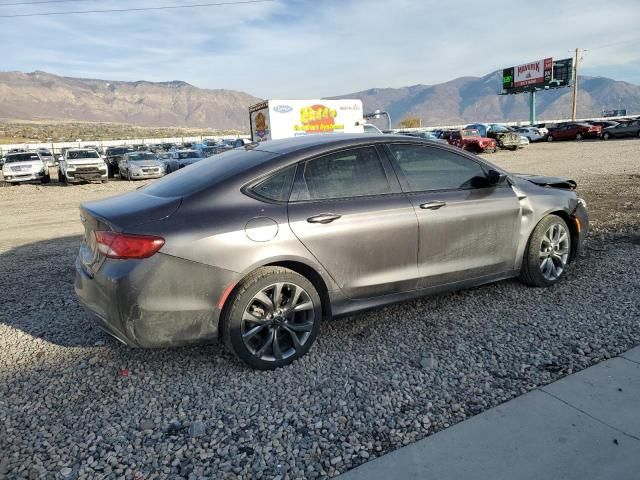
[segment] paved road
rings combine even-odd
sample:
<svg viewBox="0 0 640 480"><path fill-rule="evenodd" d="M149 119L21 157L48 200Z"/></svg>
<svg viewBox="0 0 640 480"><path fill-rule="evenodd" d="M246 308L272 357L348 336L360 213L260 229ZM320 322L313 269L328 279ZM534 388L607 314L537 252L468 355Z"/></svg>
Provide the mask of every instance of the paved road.
<svg viewBox="0 0 640 480"><path fill-rule="evenodd" d="M640 476L640 346L618 357L604 362L524 395L416 443L369 462L339 477L342 480L432 479L443 480L479 480L548 479L579 480L598 479L637 480Z"/></svg>

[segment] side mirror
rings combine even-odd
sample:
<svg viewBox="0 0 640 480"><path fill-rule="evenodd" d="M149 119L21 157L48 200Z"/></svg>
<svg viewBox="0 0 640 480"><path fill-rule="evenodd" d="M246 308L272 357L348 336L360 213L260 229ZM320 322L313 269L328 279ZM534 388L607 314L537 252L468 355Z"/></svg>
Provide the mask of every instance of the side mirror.
<svg viewBox="0 0 640 480"><path fill-rule="evenodd" d="M506 179L506 175L503 174L497 171L492 169L491 171L490 169L487 175L487 179L490 185L497 185L501 183Z"/></svg>

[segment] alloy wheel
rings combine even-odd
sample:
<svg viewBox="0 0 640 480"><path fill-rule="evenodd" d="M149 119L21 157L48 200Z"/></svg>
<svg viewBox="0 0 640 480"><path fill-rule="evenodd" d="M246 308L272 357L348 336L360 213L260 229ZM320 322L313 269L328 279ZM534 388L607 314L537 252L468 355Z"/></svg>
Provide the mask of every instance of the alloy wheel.
<svg viewBox="0 0 640 480"><path fill-rule="evenodd" d="M555 222L546 231L542 239L539 255L540 261L540 270L545 279L549 281L553 281L559 278L564 270L568 259L569 251L569 235L564 226Z"/></svg>
<svg viewBox="0 0 640 480"><path fill-rule="evenodd" d="M309 294L301 286L288 282L280 282L268 286L255 294L243 312L241 327L242 338L245 345L254 357L261 360L274 362L285 359L293 355L305 345L310 338L314 326L315 316L315 310L313 302Z"/></svg>

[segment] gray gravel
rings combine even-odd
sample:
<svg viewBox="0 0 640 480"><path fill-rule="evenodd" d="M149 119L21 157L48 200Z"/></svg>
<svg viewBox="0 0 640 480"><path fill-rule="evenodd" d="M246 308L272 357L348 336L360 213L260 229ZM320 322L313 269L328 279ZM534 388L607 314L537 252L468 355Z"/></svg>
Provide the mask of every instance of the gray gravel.
<svg viewBox="0 0 640 480"><path fill-rule="evenodd" d="M78 306L73 293L73 261L79 242L74 221L65 229L55 222L55 204L43 203L42 213L22 227L34 230L32 243L20 239L23 231L12 218L0 217L0 270L3 278L0 305L0 478L328 478L453 424L532 389L620 353L640 343L640 238L638 224L628 223L619 231L603 228L594 235L578 264L572 265L565 280L551 290L533 289L511 281L397 305L324 324L317 342L308 355L291 366L270 373L247 370L216 346L140 351L121 346L95 328ZM1 188L0 197L27 206L53 194L31 187ZM77 204L79 190L58 187L59 204ZM8 221L15 225L15 234L4 228Z"/></svg>

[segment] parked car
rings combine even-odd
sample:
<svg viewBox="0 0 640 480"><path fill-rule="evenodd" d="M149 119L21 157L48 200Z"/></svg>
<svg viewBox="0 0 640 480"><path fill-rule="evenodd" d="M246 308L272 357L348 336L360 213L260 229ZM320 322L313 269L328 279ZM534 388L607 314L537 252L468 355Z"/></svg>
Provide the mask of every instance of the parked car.
<svg viewBox="0 0 640 480"><path fill-rule="evenodd" d="M103 156L108 168L108 174L109 178L113 178L117 174L119 174L119 164L126 153L133 151L132 148L125 146L117 146L115 147L109 147L105 148Z"/></svg>
<svg viewBox="0 0 640 480"><path fill-rule="evenodd" d="M95 149L77 148L79 149L67 149L63 158L59 163L58 170L58 181L62 183L76 183L82 181L100 181L107 184L108 178L108 168L105 162Z"/></svg>
<svg viewBox="0 0 640 480"><path fill-rule="evenodd" d="M457 131L452 131L448 137L447 142L452 145L462 149L476 153L488 152L495 153L497 149L497 145L495 140L487 137L482 137L476 129L464 129Z"/></svg>
<svg viewBox="0 0 640 480"><path fill-rule="evenodd" d="M19 183L32 182L49 183L50 179L48 165L39 155L37 152L16 152L7 154L4 159L4 163L2 166L3 180L8 183L15 184Z"/></svg>
<svg viewBox="0 0 640 480"><path fill-rule="evenodd" d="M531 142L535 142L540 141L545 139L546 134L542 130L535 127L521 127L516 130L520 135L525 137Z"/></svg>
<svg viewBox="0 0 640 480"><path fill-rule="evenodd" d="M604 129L602 134L602 138L606 140L612 138L631 137L635 136L640 138L640 120L634 120L632 121L618 124Z"/></svg>
<svg viewBox="0 0 640 480"><path fill-rule="evenodd" d="M585 122L592 125L601 126L603 130L609 127L613 127L619 124L621 122L615 121L588 121L590 122Z"/></svg>
<svg viewBox="0 0 640 480"><path fill-rule="evenodd" d="M195 150L177 150L170 153L169 159L164 161L165 167L165 172L168 174L175 171L202 160L203 157L199 151Z"/></svg>
<svg viewBox="0 0 640 480"><path fill-rule="evenodd" d="M165 173L165 165L163 161L158 158L156 154L149 152L144 152L138 151L124 154L119 163L119 170L121 178L130 180L158 178L162 177Z"/></svg>
<svg viewBox="0 0 640 480"><path fill-rule="evenodd" d="M425 139L426 140L430 140L443 143L448 143L447 140L440 139L431 132L408 132L398 131L397 134L402 135Z"/></svg>
<svg viewBox="0 0 640 480"><path fill-rule="evenodd" d="M600 126L591 125L587 123L567 123L553 128L549 128L549 132L547 136L547 141L562 140L581 140L585 138L596 138L601 135L602 129Z"/></svg>
<svg viewBox="0 0 640 480"><path fill-rule="evenodd" d="M38 148L36 152L38 154L42 161L46 163L47 167L47 169L56 165L57 163L54 156L53 155L48 149L44 148Z"/></svg>
<svg viewBox="0 0 640 480"><path fill-rule="evenodd" d="M502 125L496 124L485 124L479 123L466 126L465 129L473 129L479 132L480 136L495 139L498 147L503 149L516 150L520 145L521 140L520 135L514 132Z"/></svg>
<svg viewBox="0 0 640 480"><path fill-rule="evenodd" d="M518 276L527 285L546 287L556 284L579 252L589 226L586 206L573 190L576 184L570 179L511 174L467 152L438 143L403 136L346 134L304 136L266 142L253 148L236 149L199 162L119 197L83 203L80 210L85 235L76 262L75 290L80 301L104 329L129 346L162 347L213 341L218 336L235 356L256 369L271 369L289 364L306 353L319 333L321 319L441 292Z"/></svg>

